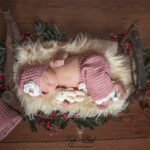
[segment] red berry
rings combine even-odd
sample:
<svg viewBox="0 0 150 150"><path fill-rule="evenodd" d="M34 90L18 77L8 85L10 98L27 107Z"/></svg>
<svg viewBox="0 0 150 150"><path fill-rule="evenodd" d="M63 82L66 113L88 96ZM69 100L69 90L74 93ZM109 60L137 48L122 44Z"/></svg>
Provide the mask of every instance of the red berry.
<svg viewBox="0 0 150 150"><path fill-rule="evenodd" d="M129 48L130 44L128 43L126 43L125 47L128 48Z"/></svg>
<svg viewBox="0 0 150 150"><path fill-rule="evenodd" d="M47 124L50 124L50 121L47 121Z"/></svg>
<svg viewBox="0 0 150 150"><path fill-rule="evenodd" d="M50 125L49 129L52 130L52 127Z"/></svg>
<svg viewBox="0 0 150 150"><path fill-rule="evenodd" d="M43 121L42 120L41 125L44 125L46 123Z"/></svg>
<svg viewBox="0 0 150 150"><path fill-rule="evenodd" d="M2 69L2 66L0 64L0 69Z"/></svg>
<svg viewBox="0 0 150 150"><path fill-rule="evenodd" d="M53 112L52 111L51 116L55 116L55 113Z"/></svg>
<svg viewBox="0 0 150 150"><path fill-rule="evenodd" d="M68 121L71 122L72 120L72 118L68 118Z"/></svg>
<svg viewBox="0 0 150 150"><path fill-rule="evenodd" d="M49 126L51 125L47 124L47 128L51 127Z"/></svg>
<svg viewBox="0 0 150 150"><path fill-rule="evenodd" d="M57 129L57 126L55 124L54 128Z"/></svg>
<svg viewBox="0 0 150 150"><path fill-rule="evenodd" d="M3 87L2 83L1 85L0 83L0 87Z"/></svg>
<svg viewBox="0 0 150 150"><path fill-rule="evenodd" d="M37 34L35 33L32 35L37 36Z"/></svg>
<svg viewBox="0 0 150 150"><path fill-rule="evenodd" d="M66 114L63 114L62 117L65 118L66 118Z"/></svg>
<svg viewBox="0 0 150 150"><path fill-rule="evenodd" d="M63 129L58 129L59 132L63 131L61 130Z"/></svg>
<svg viewBox="0 0 150 150"><path fill-rule="evenodd" d="M117 39L117 35L114 35L113 38L116 39Z"/></svg>

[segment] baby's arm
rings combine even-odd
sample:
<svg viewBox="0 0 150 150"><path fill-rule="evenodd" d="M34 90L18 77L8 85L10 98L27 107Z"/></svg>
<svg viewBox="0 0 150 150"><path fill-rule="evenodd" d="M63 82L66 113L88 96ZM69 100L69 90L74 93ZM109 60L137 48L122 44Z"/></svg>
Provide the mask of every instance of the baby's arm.
<svg viewBox="0 0 150 150"><path fill-rule="evenodd" d="M59 50L57 54L56 52L56 55L51 58L49 64L49 65L51 68L60 67L64 65L65 59L67 59L69 55L66 51L62 50L60 50L60 52Z"/></svg>

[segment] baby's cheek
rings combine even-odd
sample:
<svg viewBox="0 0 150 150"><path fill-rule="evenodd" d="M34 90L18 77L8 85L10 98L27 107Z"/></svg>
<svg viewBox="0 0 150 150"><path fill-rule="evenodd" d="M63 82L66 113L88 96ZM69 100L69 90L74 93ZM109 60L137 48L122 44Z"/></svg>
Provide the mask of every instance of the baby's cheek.
<svg viewBox="0 0 150 150"><path fill-rule="evenodd" d="M52 86L49 85L46 89L50 94L54 93L56 91L56 87L51 85Z"/></svg>
<svg viewBox="0 0 150 150"><path fill-rule="evenodd" d="M47 84L43 82L43 84L42 82L40 87L41 91L46 92L46 93L49 92L49 88Z"/></svg>

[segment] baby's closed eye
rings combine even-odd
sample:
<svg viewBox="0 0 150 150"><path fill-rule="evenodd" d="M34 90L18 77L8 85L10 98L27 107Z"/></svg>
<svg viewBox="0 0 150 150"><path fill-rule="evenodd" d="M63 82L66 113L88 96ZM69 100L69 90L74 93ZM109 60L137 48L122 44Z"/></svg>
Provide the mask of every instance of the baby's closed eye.
<svg viewBox="0 0 150 150"><path fill-rule="evenodd" d="M42 91L43 96L44 95L47 95L49 92Z"/></svg>

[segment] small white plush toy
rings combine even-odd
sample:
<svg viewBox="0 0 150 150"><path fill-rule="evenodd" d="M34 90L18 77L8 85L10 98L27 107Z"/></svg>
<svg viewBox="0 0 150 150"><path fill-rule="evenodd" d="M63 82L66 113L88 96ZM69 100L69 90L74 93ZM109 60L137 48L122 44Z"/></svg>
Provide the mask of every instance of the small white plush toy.
<svg viewBox="0 0 150 150"><path fill-rule="evenodd" d="M65 88L67 89L62 89L57 93L56 98L58 101L59 102L61 103L66 100L70 102L71 103L76 102L80 102L84 101L86 93L83 91L79 90L75 90L72 88Z"/></svg>

